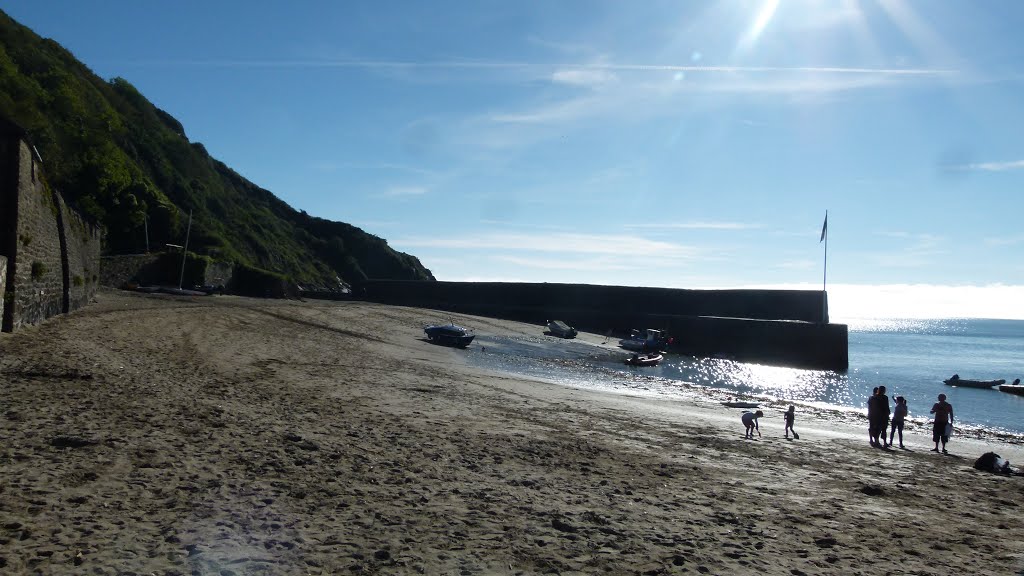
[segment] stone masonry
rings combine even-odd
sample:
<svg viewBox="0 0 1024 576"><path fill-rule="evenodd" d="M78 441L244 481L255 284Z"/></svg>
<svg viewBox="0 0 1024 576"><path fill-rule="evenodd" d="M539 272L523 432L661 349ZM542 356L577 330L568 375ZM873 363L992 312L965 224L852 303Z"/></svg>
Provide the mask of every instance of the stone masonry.
<svg viewBox="0 0 1024 576"><path fill-rule="evenodd" d="M88 303L97 291L101 241L101 230L68 207L61 196L46 183L42 173L42 162L22 130L8 121L0 121L0 256L6 257L7 282L4 290L3 331L11 331L22 326L38 324L47 318L76 309Z"/></svg>
<svg viewBox="0 0 1024 576"><path fill-rule="evenodd" d="M0 256L0 296L5 294L6 280L7 260L5 256ZM4 306L4 299L0 297L0 318L3 318Z"/></svg>

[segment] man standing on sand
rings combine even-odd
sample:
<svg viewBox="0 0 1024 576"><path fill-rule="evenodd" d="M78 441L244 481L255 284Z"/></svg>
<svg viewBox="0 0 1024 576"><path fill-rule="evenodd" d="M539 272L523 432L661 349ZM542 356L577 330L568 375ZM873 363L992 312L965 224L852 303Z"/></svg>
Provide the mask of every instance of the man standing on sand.
<svg viewBox="0 0 1024 576"><path fill-rule="evenodd" d="M875 398L875 423L873 427L875 431L874 444L877 447L888 447L885 438L885 433L889 426L889 419L891 413L889 399L886 394L886 386L879 386L877 394Z"/></svg>
<svg viewBox="0 0 1024 576"><path fill-rule="evenodd" d="M867 402L867 416L869 423L869 441L871 446L875 446L877 442L877 437L878 435L875 429L875 426L877 422L876 404L879 388L875 387Z"/></svg>
<svg viewBox="0 0 1024 576"><path fill-rule="evenodd" d="M938 394L938 402L934 404L930 412L935 415L933 426L933 439L936 447L930 451L939 452L939 443L942 442L942 453L947 453L946 447L949 437L947 430L947 423L951 428L954 418L952 404L946 403L946 394Z"/></svg>

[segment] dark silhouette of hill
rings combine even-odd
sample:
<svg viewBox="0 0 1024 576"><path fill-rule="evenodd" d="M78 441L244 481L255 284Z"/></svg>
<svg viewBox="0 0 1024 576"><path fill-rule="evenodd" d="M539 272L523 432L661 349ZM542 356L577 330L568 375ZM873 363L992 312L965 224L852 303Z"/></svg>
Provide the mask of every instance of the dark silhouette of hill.
<svg viewBox="0 0 1024 576"><path fill-rule="evenodd" d="M0 113L25 129L42 158L48 185L54 186L78 209L106 226L105 254L142 253L148 236L150 247L182 243L190 209L193 213L189 251L282 275L298 282L325 288L337 288L339 279L350 283L369 278L417 280L434 280L432 274L413 256L393 250L386 241L349 224L321 219L296 210L209 155L201 143L189 141L181 124L169 114L153 105L125 79L102 80L54 40L44 39L0 11Z"/></svg>

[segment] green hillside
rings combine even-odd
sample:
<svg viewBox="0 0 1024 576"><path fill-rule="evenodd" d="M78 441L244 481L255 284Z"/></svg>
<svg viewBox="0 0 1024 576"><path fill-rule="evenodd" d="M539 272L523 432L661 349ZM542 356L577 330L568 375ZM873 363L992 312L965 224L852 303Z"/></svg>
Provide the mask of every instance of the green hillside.
<svg viewBox="0 0 1024 576"><path fill-rule="evenodd" d="M209 155L201 143L190 143L180 122L153 105L125 79L102 80L54 40L44 39L0 11L0 113L23 127L40 153L49 184L57 188L78 209L107 226L104 252L112 254L143 252L147 226L150 246L182 242L190 209L194 213L189 249L205 255L283 274L297 282L326 287L336 286L338 277L349 283L368 278L419 280L434 280L417 258L391 249L384 240L345 223L329 221L297 211Z"/></svg>

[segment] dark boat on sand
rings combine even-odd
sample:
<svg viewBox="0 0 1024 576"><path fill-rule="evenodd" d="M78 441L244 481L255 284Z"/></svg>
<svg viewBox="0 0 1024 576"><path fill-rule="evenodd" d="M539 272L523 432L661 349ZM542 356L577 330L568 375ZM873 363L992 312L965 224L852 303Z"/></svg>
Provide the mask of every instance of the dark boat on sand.
<svg viewBox="0 0 1024 576"><path fill-rule="evenodd" d="M577 330L564 322L559 320L552 320L547 322L546 326L550 335L567 339L575 338L578 334Z"/></svg>
<svg viewBox="0 0 1024 576"><path fill-rule="evenodd" d="M969 388L973 388L990 389L995 386L1005 384L1005 379L991 380L978 380L962 379L956 373L950 378L944 381L944 383L951 386Z"/></svg>
<svg viewBox="0 0 1024 576"><path fill-rule="evenodd" d="M446 325L434 325L425 327L424 331L430 341L441 344L463 348L467 347L476 336L469 329L451 323Z"/></svg>

